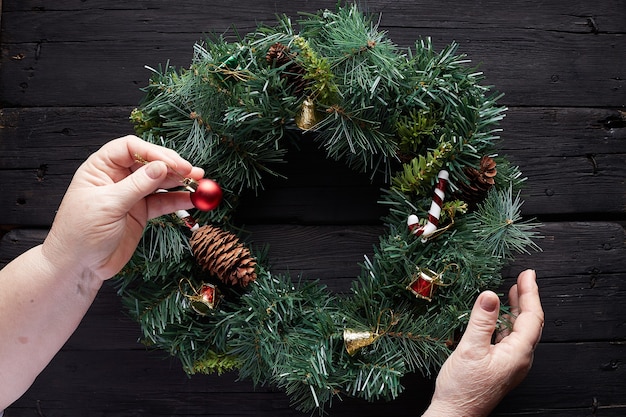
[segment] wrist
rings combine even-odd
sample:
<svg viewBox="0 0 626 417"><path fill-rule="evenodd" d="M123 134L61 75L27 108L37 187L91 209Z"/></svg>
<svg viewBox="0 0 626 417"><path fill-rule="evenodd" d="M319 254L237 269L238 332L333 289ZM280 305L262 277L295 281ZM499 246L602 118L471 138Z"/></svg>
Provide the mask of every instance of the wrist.
<svg viewBox="0 0 626 417"><path fill-rule="evenodd" d="M73 257L75 251L67 247L55 234L53 228L44 241L40 248L43 265L47 268L49 275L58 279L60 285L66 284L75 285L79 294L85 295L92 299L102 286L102 280L95 275L90 269L85 267L83 263Z"/></svg>

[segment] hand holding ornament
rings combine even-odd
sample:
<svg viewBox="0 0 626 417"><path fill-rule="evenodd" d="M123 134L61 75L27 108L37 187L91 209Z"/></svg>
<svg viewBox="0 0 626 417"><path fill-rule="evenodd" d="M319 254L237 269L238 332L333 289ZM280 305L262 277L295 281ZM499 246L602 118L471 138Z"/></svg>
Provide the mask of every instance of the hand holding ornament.
<svg viewBox="0 0 626 417"><path fill-rule="evenodd" d="M22 395L74 331L90 306L103 282L117 273L127 262L135 250L148 219L178 210L192 207L188 192L154 193L159 189L180 186L180 179L168 175L171 169L193 180L200 180L204 173L202 169L194 167L173 151L144 141L133 135L110 141L89 157L77 170L59 208L51 229L44 243L29 250L0 270L0 411ZM143 164L136 161L137 153L154 162Z"/></svg>
<svg viewBox="0 0 626 417"><path fill-rule="evenodd" d="M64 197L49 236L43 247L50 258L66 263L70 262L78 269L89 271L100 280L108 279L117 273L131 257L142 234L148 220L178 210L192 207L188 192L154 193L158 189L172 188L180 185L180 178L170 175L170 170L197 181L204 175L203 169L194 167L172 150L146 142L134 136L128 136L109 142L85 161L77 171ZM142 155L148 163L137 162L136 155Z"/></svg>

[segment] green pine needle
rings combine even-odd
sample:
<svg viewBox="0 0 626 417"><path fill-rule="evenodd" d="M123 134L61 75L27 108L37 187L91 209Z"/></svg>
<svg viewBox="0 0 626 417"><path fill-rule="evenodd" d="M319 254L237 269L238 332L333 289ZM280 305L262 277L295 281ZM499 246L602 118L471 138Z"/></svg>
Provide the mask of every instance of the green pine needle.
<svg viewBox="0 0 626 417"><path fill-rule="evenodd" d="M497 257L508 257L512 252L523 253L529 253L529 249L540 250L539 246L532 240L539 237L537 230L539 224L530 220L522 220L521 211L522 202L519 192L513 197L512 186L504 190L491 192L476 214L480 226L475 231L479 240L490 249L491 253Z"/></svg>

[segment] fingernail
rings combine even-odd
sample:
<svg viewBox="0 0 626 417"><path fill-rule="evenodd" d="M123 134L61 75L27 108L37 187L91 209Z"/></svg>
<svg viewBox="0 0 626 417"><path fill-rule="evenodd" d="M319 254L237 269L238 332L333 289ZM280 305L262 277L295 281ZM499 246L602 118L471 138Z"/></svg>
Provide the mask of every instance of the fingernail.
<svg viewBox="0 0 626 417"><path fill-rule="evenodd" d="M488 312L492 312L496 310L498 303L498 301L496 297L491 296L487 294L483 294L481 298L480 305L483 310Z"/></svg>
<svg viewBox="0 0 626 417"><path fill-rule="evenodd" d="M157 179L161 177L167 168L163 162L159 161L153 161L146 166L146 172L149 177L153 179Z"/></svg>

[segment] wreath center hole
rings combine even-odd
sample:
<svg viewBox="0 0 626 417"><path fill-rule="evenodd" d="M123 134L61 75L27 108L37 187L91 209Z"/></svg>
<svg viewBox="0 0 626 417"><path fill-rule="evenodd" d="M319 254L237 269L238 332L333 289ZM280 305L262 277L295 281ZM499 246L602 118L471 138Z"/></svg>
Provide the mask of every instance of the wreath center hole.
<svg viewBox="0 0 626 417"><path fill-rule="evenodd" d="M254 247L261 248L267 244L268 258L274 273L288 273L293 276L300 276L305 280L320 279L332 291L340 293L347 292L352 282L360 273L364 255L371 257L378 238L384 230L381 219L387 210L376 202L381 198L381 190L385 185L381 175L370 180L369 175L352 170L341 161L328 160L323 149L319 149L313 135L308 134L303 136L298 144L289 146L285 163L273 167L287 178L266 177L265 188L256 195L252 192L245 193L235 216L235 222L251 232L250 237Z"/></svg>

